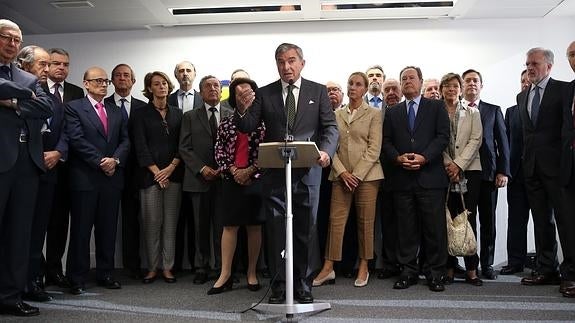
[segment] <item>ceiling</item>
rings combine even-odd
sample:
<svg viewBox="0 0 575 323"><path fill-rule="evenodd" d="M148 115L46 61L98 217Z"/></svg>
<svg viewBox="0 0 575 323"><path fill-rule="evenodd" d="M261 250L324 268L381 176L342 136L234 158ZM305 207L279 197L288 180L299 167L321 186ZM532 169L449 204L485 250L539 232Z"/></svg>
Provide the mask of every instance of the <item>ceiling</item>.
<svg viewBox="0 0 575 323"><path fill-rule="evenodd" d="M24 34L43 34L152 29L185 25L245 23L266 22L374 19L457 19L569 17L575 17L575 0L462 0L446 1L424 0L381 0L377 2L361 0L236 0L88 0L81 1L50 0L3 0L0 4L0 17L10 19L19 24ZM190 9L198 14L173 15L170 9ZM300 9L289 11L279 11L280 7ZM57 8L54 3L59 3L61 8Z"/></svg>

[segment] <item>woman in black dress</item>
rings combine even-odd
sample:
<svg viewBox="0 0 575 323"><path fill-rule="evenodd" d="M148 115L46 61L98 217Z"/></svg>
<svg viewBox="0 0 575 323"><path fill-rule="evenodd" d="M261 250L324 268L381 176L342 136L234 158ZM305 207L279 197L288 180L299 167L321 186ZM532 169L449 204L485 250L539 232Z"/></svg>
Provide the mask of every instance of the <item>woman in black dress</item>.
<svg viewBox="0 0 575 323"><path fill-rule="evenodd" d="M248 134L240 132L236 127L232 116L221 120L219 125L217 139L215 147L215 158L223 177L223 214L222 218L223 230L221 245L222 268L219 278L208 292L208 295L217 294L232 288L233 281L231 273L232 262L235 251L239 226L246 226L248 245L248 265L247 274L248 290L257 291L260 287L256 274L256 266L260 250L262 237L261 224L265 221L261 209L260 184L258 183L259 171L256 165L257 160L258 146L264 136L265 129L263 124L255 131ZM237 78L230 85L229 105L236 109L236 93L238 96L247 89L257 90L257 86L254 81L244 78Z"/></svg>

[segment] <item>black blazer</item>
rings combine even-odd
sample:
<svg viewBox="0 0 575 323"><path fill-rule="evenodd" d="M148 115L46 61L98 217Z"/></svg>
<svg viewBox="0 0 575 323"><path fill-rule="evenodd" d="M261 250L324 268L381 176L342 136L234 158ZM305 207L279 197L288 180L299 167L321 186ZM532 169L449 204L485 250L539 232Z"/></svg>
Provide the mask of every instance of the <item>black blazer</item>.
<svg viewBox="0 0 575 323"><path fill-rule="evenodd" d="M564 91L567 83L550 78L544 91L540 106L538 118L535 126L529 116L527 109L529 89L523 91L517 95L517 104L519 107L523 128L524 147L523 152L523 167L526 176L533 176L537 164L545 176L552 177L559 176L560 168L561 151L562 139L561 135L564 115Z"/></svg>
<svg viewBox="0 0 575 323"><path fill-rule="evenodd" d="M575 157L572 145L575 139L575 129L572 109L575 92L575 79L573 81L565 85L564 110L563 108L564 118L562 134L562 153L560 170L561 168L561 184L565 186L569 184L573 185L573 181L575 180L575 168L574 170Z"/></svg>
<svg viewBox="0 0 575 323"><path fill-rule="evenodd" d="M152 103L149 104L131 113L130 120L132 124L133 147L135 147L135 154L138 164L136 175L139 188L146 188L156 184L154 180L154 175L149 171L147 167L155 164L161 169L168 167L174 158L180 158L179 151L179 138L183 112L179 108L172 106L168 106L168 111L165 118L167 123L168 130L164 127L160 113L156 110ZM184 170L183 163L180 162L169 178L171 182L182 183L183 175Z"/></svg>
<svg viewBox="0 0 575 323"><path fill-rule="evenodd" d="M507 109L505 115L505 123L507 136L509 144L509 152L510 150L509 158L511 181L515 178L522 175L517 173L521 168L523 148L523 134L522 123L520 115L519 107L516 105Z"/></svg>
<svg viewBox="0 0 575 323"><path fill-rule="evenodd" d="M297 112L291 133L296 141L314 141L320 150L326 152L331 157L335 154L339 135L334 113L329 102L325 85L313 82L302 78L298 101ZM246 114L242 117L236 112L235 116L236 124L242 132L249 133L254 132L262 120L266 128L264 142L271 142L284 141L285 137L287 117L282 95L281 81L279 80L256 90L256 98ZM309 169L293 169L292 176L294 182L301 180L307 185L321 185L321 167L317 164Z"/></svg>
<svg viewBox="0 0 575 323"><path fill-rule="evenodd" d="M42 136L43 142L43 151L57 151L61 153L61 162L41 176L42 181L56 184L58 179L57 170L62 162L66 161L68 157L68 138L65 129L65 105L61 102L52 94L48 92L48 96L50 97L53 115L48 126L48 131L43 132Z"/></svg>
<svg viewBox="0 0 575 323"><path fill-rule="evenodd" d="M503 174L509 177L511 175L509 167L509 143L507 137L506 128L503 114L500 107L480 100L478 107L480 113L483 132L483 140L479 150L482 170L482 179L486 181L494 181L496 174Z"/></svg>
<svg viewBox="0 0 575 323"><path fill-rule="evenodd" d="M85 96L84 91L82 88L74 84L64 81L64 91L63 102L66 103L70 101L80 99L84 97Z"/></svg>
<svg viewBox="0 0 575 323"><path fill-rule="evenodd" d="M443 101L426 99L422 96L416 117L414 132L410 132L408 124L406 101L397 104L386 110L385 120L383 129L384 137L382 146L385 158L389 161L389 170L386 174L386 185L390 185L390 189L402 191L416 188L433 189L446 188L448 184L448 178L443 165L443 152L450 141L450 124L448 114L444 105ZM397 165L396 158L405 153L415 153L423 155L428 162L418 171L408 171Z"/></svg>
<svg viewBox="0 0 575 323"><path fill-rule="evenodd" d="M69 137L69 156L68 161L70 169L70 184L72 190L91 190L100 189L111 186L122 190L124 182L123 169L126 165L130 147L128 135L127 122L123 117L120 110L115 105L105 104L108 122L108 134L105 135L103 126L94 108L88 98L70 101L66 106L66 130ZM116 169L113 176L106 176L99 166L100 160L105 157L111 157L120 159L120 165Z"/></svg>
<svg viewBox="0 0 575 323"><path fill-rule="evenodd" d="M11 64L11 68L12 80L6 80L0 77L0 99L8 99L17 98L18 111L8 108L0 107L0 146L2 150L0 157L0 173L10 170L15 164L17 160L20 147L19 139L20 131L23 127L27 127L29 136L28 141L28 147L31 158L39 169L44 170L43 153L41 131L46 119L53 115L50 99L40 86L36 77L31 74L20 69L15 64ZM37 98L32 98L33 92Z"/></svg>
<svg viewBox="0 0 575 323"><path fill-rule="evenodd" d="M179 104L178 103L178 96L179 90L177 90L168 96L168 105L180 108ZM197 109L198 108L203 107L203 100L200 94L200 93L195 90L194 91L194 96L193 109Z"/></svg>

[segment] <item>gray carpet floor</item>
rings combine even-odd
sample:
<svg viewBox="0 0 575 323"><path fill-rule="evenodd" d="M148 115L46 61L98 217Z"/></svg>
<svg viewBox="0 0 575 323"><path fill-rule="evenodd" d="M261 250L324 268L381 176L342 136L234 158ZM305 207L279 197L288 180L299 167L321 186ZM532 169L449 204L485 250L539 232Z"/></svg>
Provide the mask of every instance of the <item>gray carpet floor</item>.
<svg viewBox="0 0 575 323"><path fill-rule="evenodd" d="M313 294L317 302L329 302L332 309L321 312L295 314L291 320L305 322L433 322L492 321L526 322L530 321L545 322L575 322L575 299L568 299L558 293L558 286L522 286L519 282L522 276L500 276L496 281L484 281L483 287L475 287L456 280L454 284L447 286L445 292L435 293L428 290L424 280L406 290L392 290L394 279L378 280L373 273L368 285L363 288L353 288L353 279L337 278L336 284L314 288ZM159 280L147 286L120 273L115 276L123 282L122 290L108 290L97 286L93 283L87 285L88 294L74 296L56 287L48 287L48 291L55 297L55 301L35 305L40 307L41 316L25 319L8 316L0 316L0 322L32 321L37 322L168 322L227 322L231 321L262 322L286 321L285 315L253 310L242 312L261 299L267 303L266 291L270 280L259 278L264 288L254 293L247 289L245 277L239 277L239 283L235 284L233 290L217 295L207 296L206 292L215 281L210 281L203 285L193 285L193 274L180 274L176 284L168 284Z"/></svg>

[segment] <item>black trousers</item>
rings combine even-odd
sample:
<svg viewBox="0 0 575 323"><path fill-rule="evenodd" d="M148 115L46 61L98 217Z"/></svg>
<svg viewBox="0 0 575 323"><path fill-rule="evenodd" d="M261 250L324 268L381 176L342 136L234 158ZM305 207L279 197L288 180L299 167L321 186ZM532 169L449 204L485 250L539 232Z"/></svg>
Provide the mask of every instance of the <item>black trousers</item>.
<svg viewBox="0 0 575 323"><path fill-rule="evenodd" d="M176 233L175 259L174 264L174 271L181 271L183 267L184 253L187 249L187 257L193 272L195 266L194 262L195 248L195 232L194 225L193 206L191 193L184 192L182 195L182 200Z"/></svg>
<svg viewBox="0 0 575 323"><path fill-rule="evenodd" d="M214 269L221 269L221 239L223 228L221 221L221 196L222 192L221 183L219 180L214 183L213 182L208 192L191 192L192 198L195 241L196 250L195 259L196 271L200 271L209 272L211 260L213 259Z"/></svg>
<svg viewBox="0 0 575 323"><path fill-rule="evenodd" d="M393 191L394 205L397 216L398 252L397 256L399 264L403 266L401 275L408 277L417 277L419 273L419 267L417 261L418 253L420 245L425 244L425 257L429 270L430 278L438 279L444 276L447 259L447 238L445 214L445 189L427 189L418 188L407 191Z"/></svg>
<svg viewBox="0 0 575 323"><path fill-rule="evenodd" d="M50 215L49 220L46 238L46 275L53 275L59 273L63 273L62 260L65 252L68 239L68 234L70 215L70 203L69 176L69 166L65 163L58 164L58 179L52 211Z"/></svg>
<svg viewBox="0 0 575 323"><path fill-rule="evenodd" d="M19 302L27 280L29 258L30 242L36 197L38 190L40 170L36 166L30 157L27 144L20 142L18 158L13 168L0 174L0 260L0 304L13 304Z"/></svg>
<svg viewBox="0 0 575 323"><path fill-rule="evenodd" d="M123 267L132 271L140 271L141 267L140 248L140 228L139 213L140 209L139 202L139 190L135 187L126 187L122 193L121 207L122 211L121 219L122 223L122 253Z"/></svg>
<svg viewBox="0 0 575 323"><path fill-rule="evenodd" d="M482 268L492 266L494 262L496 231L496 211L498 191L494 181L491 181L481 180L478 207L478 215L480 227L480 239L479 243L480 247L480 263Z"/></svg>
<svg viewBox="0 0 575 323"><path fill-rule="evenodd" d="M27 283L27 289L31 291L32 285L36 278L43 275L42 268L44 258L43 257L43 249L49 220L56 190L56 183L48 181L40 180L39 183L38 196L36 202L32 226L30 246L29 263Z"/></svg>
<svg viewBox="0 0 575 323"><path fill-rule="evenodd" d="M508 259L507 264L511 266L525 267L527 260L527 229L528 225L530 208L524 179L523 170L519 169L515 178L509 181L507 188L508 219L507 236L507 255Z"/></svg>
<svg viewBox="0 0 575 323"><path fill-rule="evenodd" d="M121 190L107 187L91 191L72 191L70 242L67 260L67 275L73 285L80 285L85 283L87 273L90 269L90 242L93 228L94 228L96 256L96 269L97 279L103 279L111 275L114 268L114 261L117 225L117 220L121 195Z"/></svg>

